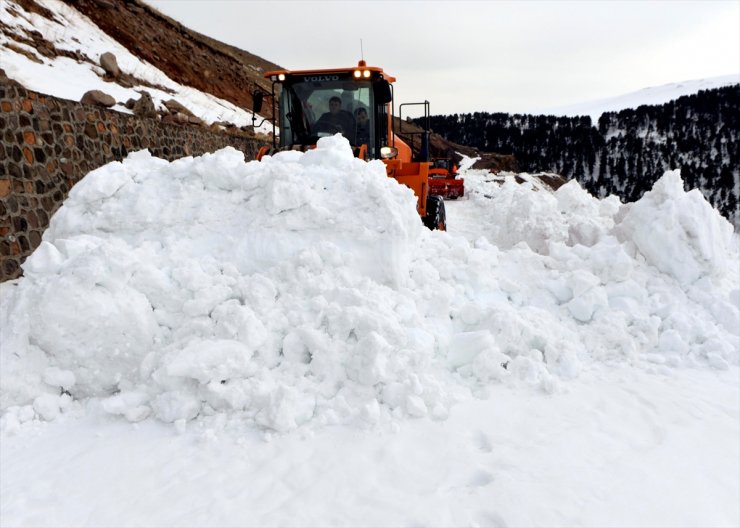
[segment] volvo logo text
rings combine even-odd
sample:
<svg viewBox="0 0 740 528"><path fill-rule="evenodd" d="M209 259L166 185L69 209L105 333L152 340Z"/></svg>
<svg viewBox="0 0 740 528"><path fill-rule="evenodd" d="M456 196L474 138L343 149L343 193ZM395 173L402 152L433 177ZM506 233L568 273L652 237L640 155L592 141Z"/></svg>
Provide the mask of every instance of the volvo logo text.
<svg viewBox="0 0 740 528"><path fill-rule="evenodd" d="M304 76L304 82L311 82L330 81L339 80L339 75L318 75L316 76Z"/></svg>

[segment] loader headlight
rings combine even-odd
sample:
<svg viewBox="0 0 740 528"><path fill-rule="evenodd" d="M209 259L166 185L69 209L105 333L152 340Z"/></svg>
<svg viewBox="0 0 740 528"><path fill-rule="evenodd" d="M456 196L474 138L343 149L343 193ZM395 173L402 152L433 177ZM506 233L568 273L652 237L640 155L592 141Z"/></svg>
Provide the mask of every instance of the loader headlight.
<svg viewBox="0 0 740 528"><path fill-rule="evenodd" d="M396 157L398 154L398 149L394 147L386 146L380 148L380 155L382 159L390 159Z"/></svg>
<svg viewBox="0 0 740 528"><path fill-rule="evenodd" d="M363 73L363 77L368 78L369 78L371 74L370 70L364 70Z"/></svg>
<svg viewBox="0 0 740 528"><path fill-rule="evenodd" d="M356 78L360 78L362 74L363 73L359 70L355 70L354 73L354 77Z"/></svg>
<svg viewBox="0 0 740 528"><path fill-rule="evenodd" d="M278 75L278 80L280 81L284 81L285 79L285 74L282 74L282 73Z"/></svg>

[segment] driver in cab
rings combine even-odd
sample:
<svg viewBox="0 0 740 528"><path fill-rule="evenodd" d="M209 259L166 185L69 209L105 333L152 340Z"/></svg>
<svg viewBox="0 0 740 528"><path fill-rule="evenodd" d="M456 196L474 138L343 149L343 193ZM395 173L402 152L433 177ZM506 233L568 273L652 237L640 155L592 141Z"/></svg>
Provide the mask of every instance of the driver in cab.
<svg viewBox="0 0 740 528"><path fill-rule="evenodd" d="M314 129L318 132L327 132L333 134L340 133L353 143L354 141L355 120L351 113L341 108L342 104L341 99L334 95L329 101L329 112L324 113L315 124Z"/></svg>

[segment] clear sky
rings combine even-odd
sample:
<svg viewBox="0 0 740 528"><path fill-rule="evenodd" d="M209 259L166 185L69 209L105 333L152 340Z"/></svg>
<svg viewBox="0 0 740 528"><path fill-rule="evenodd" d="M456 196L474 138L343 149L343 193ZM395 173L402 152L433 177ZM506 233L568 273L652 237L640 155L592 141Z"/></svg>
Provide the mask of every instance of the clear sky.
<svg viewBox="0 0 740 528"><path fill-rule="evenodd" d="M327 68L355 65L361 54L360 38L366 61L397 76L395 95L399 102L430 100L433 115L476 111L532 113L574 103L615 96L648 87L740 72L740 1L736 0L528 1L395 1L179 0L145 0L149 4L192 29L255 54L289 69Z"/></svg>

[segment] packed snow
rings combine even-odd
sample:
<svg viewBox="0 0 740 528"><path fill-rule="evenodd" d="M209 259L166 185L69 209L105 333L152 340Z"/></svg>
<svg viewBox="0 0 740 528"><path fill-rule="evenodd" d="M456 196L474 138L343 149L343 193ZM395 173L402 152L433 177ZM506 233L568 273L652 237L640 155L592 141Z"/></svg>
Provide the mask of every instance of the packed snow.
<svg viewBox="0 0 740 528"><path fill-rule="evenodd" d="M169 163L142 151L94 170L76 185L53 219L41 245L24 264L24 278L0 285L0 522L4 525L199 525L734 526L740 522L740 239L730 224L695 191L684 192L679 171L667 172L639 202L592 198L573 180L554 192L531 181L518 185L513 175L495 175L463 166L467 197L448 204L449 233L423 229L412 192L386 176L383 163L355 160L348 142L339 136L321 139L315 151L282 153L249 163L234 148Z"/></svg>
<svg viewBox="0 0 740 528"><path fill-rule="evenodd" d="M58 49L74 52L79 51L96 63L82 62L63 56L48 59L31 46L16 41L0 31L0 65L8 76L28 89L78 102L88 90L100 90L112 96L119 103L113 109L129 113L123 104L129 99L139 100L142 91L149 92L157 109L164 109L163 102L174 98L206 123L229 122L239 126L252 125L252 113L218 97L175 82L159 69L134 55L77 10L58 0L34 0L54 14L54 21L7 1L0 2L0 22L11 32L23 36L24 32L37 31ZM121 70L150 85L125 87L115 82L108 82L103 79L104 71L97 63L101 55L107 52L113 53ZM271 133L272 128L263 123L254 130ZM18 49L36 58L31 60Z"/></svg>

